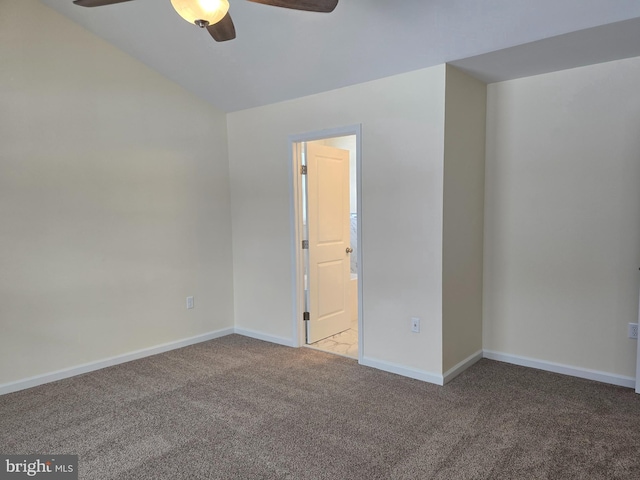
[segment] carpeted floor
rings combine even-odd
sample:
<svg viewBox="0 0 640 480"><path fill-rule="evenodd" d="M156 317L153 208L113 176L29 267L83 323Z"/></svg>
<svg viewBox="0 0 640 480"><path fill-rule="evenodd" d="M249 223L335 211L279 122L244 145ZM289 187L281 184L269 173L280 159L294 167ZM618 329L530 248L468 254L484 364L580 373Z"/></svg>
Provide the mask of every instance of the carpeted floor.
<svg viewBox="0 0 640 480"><path fill-rule="evenodd" d="M79 454L80 479L367 479L640 479L640 397L631 390L490 361L484 359L443 388L360 366L353 360L304 348L292 349L235 335L0 397L0 454Z"/></svg>

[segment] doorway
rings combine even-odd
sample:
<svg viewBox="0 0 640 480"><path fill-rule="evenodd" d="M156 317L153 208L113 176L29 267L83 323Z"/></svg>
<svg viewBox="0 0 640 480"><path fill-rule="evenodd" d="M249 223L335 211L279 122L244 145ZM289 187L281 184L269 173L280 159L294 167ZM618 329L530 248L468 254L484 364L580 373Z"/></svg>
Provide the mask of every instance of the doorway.
<svg viewBox="0 0 640 480"><path fill-rule="evenodd" d="M363 353L362 288L361 208L360 167L360 126L291 137L293 157L293 214L295 226L295 270L294 333L299 345L361 360Z"/></svg>

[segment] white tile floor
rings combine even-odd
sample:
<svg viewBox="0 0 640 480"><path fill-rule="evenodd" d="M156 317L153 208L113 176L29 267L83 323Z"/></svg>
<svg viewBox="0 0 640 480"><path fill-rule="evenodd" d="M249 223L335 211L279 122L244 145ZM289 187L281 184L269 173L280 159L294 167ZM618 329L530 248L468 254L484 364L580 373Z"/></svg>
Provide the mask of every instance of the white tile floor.
<svg viewBox="0 0 640 480"><path fill-rule="evenodd" d="M334 353L358 359L358 338L357 323L351 328L347 330L309 345L309 347L324 351L331 353Z"/></svg>

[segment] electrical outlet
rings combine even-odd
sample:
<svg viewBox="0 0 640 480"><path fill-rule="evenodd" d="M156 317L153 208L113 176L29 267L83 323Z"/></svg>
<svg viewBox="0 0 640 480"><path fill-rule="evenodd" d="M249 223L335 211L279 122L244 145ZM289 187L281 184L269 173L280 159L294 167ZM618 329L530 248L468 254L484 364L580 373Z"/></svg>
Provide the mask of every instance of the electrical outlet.
<svg viewBox="0 0 640 480"><path fill-rule="evenodd" d="M629 323L628 326L628 337L634 339L638 339L638 323Z"/></svg>
<svg viewBox="0 0 640 480"><path fill-rule="evenodd" d="M186 297L186 308L189 309L193 309L194 307L194 297L192 296L188 296L190 297Z"/></svg>
<svg viewBox="0 0 640 480"><path fill-rule="evenodd" d="M416 317L412 317L411 320L411 331L415 333L419 333L420 331L420 319Z"/></svg>

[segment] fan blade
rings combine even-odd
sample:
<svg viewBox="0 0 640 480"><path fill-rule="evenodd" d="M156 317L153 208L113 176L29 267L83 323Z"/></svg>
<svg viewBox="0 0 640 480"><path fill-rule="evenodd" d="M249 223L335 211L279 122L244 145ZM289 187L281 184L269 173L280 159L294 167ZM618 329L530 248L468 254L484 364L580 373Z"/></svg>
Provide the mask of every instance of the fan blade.
<svg viewBox="0 0 640 480"><path fill-rule="evenodd" d="M286 8L306 11L326 13L332 12L336 7L338 3L338 0L248 0L252 2L261 4Z"/></svg>
<svg viewBox="0 0 640 480"><path fill-rule="evenodd" d="M120 3L127 2L133 0L75 0L73 3L79 6L88 7L92 7L103 6Z"/></svg>
<svg viewBox="0 0 640 480"><path fill-rule="evenodd" d="M236 34L235 29L233 22L229 13L227 13L223 19L216 23L212 25L207 26L206 29L217 42L221 42L231 40L236 38Z"/></svg>

